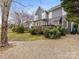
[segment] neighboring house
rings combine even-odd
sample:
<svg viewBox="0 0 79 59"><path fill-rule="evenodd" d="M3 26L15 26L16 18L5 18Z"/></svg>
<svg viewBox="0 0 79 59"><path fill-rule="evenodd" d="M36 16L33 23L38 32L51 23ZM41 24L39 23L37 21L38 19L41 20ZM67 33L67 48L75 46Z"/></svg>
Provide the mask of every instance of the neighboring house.
<svg viewBox="0 0 79 59"><path fill-rule="evenodd" d="M26 21L24 24L24 27L27 28L31 28L33 24L33 20L28 20L30 21Z"/></svg>
<svg viewBox="0 0 79 59"><path fill-rule="evenodd" d="M23 24L25 28L31 28L33 24L34 14L30 15L29 16L27 19Z"/></svg>
<svg viewBox="0 0 79 59"><path fill-rule="evenodd" d="M71 24L73 23L68 22L65 17L66 16L66 12L64 10L61 6L62 5L57 5L59 6L56 6L47 11L42 8L39 6L34 16L33 26L38 26L36 27L40 26L44 26L48 25L46 26L56 25L56 26L60 24L67 29L69 30L67 31L71 31L72 25Z"/></svg>

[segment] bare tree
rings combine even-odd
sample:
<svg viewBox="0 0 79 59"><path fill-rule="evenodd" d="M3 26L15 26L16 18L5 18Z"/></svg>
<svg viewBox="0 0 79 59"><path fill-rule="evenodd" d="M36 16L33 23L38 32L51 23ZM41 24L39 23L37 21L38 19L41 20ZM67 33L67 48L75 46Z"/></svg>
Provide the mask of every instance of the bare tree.
<svg viewBox="0 0 79 59"><path fill-rule="evenodd" d="M2 46L7 46L8 44L8 40L7 42L8 36L7 38L8 25L8 20L9 12L12 0L0 0L0 4L2 13L2 22L1 35L1 46L4 47Z"/></svg>
<svg viewBox="0 0 79 59"><path fill-rule="evenodd" d="M14 12L10 15L12 16L10 20L9 19L10 23L11 23L11 22L16 25L20 25L20 24L24 25L24 27L30 26L29 25L29 21L32 20L33 16L27 12L22 11L20 12L14 11L16 12ZM26 26L26 24L27 24L27 25Z"/></svg>
<svg viewBox="0 0 79 59"><path fill-rule="evenodd" d="M2 13L2 22L1 35L1 46L7 46L8 44L8 40L7 42L8 36L7 38L8 25L8 20L10 9L11 4L13 0L0 0L0 5ZM15 2L22 6L27 7L15 1L13 2ZM29 6L31 6L30 4Z"/></svg>

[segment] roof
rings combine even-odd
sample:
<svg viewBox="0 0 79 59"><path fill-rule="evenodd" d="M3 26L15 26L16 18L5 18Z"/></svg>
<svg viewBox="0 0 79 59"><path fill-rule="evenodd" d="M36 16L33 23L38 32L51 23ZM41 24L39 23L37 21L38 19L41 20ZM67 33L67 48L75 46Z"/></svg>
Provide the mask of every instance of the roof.
<svg viewBox="0 0 79 59"><path fill-rule="evenodd" d="M58 6L55 6L48 10L48 12L52 11L56 9L61 8L61 5L56 5Z"/></svg>
<svg viewBox="0 0 79 59"><path fill-rule="evenodd" d="M36 11L35 14L37 14L39 10L44 11L44 12L49 13L45 10L40 6L39 6Z"/></svg>
<svg viewBox="0 0 79 59"><path fill-rule="evenodd" d="M36 11L35 14L37 14L39 10L44 11L44 9L40 6L39 6Z"/></svg>

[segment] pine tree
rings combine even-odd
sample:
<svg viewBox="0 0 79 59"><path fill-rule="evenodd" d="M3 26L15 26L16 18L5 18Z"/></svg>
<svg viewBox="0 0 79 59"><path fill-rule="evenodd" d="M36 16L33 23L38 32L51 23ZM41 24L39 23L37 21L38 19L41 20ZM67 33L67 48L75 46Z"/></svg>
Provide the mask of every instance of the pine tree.
<svg viewBox="0 0 79 59"><path fill-rule="evenodd" d="M63 2L61 4L64 9L67 13L67 19L71 21L73 21L79 23L79 0L60 0Z"/></svg>

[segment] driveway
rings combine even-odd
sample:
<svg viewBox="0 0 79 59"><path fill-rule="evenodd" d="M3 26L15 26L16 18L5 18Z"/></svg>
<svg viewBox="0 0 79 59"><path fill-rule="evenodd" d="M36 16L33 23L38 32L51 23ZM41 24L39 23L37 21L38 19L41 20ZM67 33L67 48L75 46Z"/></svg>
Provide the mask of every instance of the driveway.
<svg viewBox="0 0 79 59"><path fill-rule="evenodd" d="M12 48L7 49L9 50L4 51L0 51L0 59L79 59L79 35L68 35L64 37L63 37L60 39L53 40L52 38L51 40L49 39L40 40L36 41L26 41L24 42L22 41L10 42L16 45Z"/></svg>

